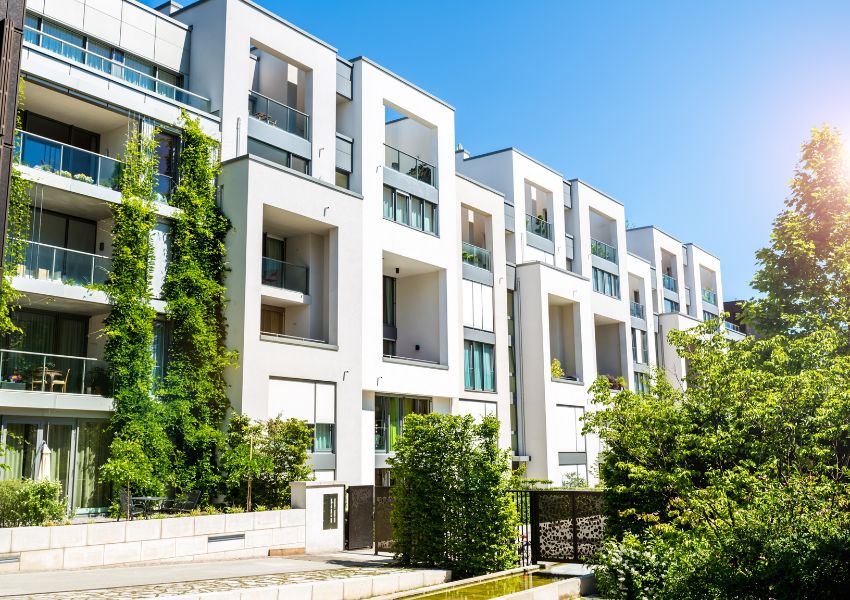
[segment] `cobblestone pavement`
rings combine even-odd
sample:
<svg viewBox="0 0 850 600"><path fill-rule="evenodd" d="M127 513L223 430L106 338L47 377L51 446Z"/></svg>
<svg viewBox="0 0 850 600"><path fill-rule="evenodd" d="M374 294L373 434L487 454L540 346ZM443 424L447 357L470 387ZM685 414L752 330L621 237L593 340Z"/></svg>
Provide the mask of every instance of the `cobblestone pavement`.
<svg viewBox="0 0 850 600"><path fill-rule="evenodd" d="M124 599L130 600L215 592L225 592L321 581L407 572L407 569L379 567L359 567L357 568L340 568L245 576L178 582L95 589L10 596L5 596L2 600L52 600L103 599L107 600Z"/></svg>

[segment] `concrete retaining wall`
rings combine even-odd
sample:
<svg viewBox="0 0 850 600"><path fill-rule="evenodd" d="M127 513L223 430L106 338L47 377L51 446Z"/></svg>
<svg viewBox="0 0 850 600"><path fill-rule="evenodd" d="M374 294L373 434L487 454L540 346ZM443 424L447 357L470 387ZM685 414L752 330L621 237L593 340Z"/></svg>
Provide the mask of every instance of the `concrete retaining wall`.
<svg viewBox="0 0 850 600"><path fill-rule="evenodd" d="M282 554L304 553L306 509L257 512L68 525L45 527L41 526L0 529L0 572L37 571L81 568L120 564L240 558L268 556L270 549Z"/></svg>

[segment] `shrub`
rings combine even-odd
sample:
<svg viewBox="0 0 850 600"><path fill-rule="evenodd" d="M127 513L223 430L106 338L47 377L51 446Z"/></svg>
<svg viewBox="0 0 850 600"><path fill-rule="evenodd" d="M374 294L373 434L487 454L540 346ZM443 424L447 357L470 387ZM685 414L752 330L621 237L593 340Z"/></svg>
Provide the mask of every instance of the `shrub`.
<svg viewBox="0 0 850 600"><path fill-rule="evenodd" d="M61 484L57 481L42 481L38 482L28 479L11 479L9 480L0 480L0 528L9 527L41 525L53 521L61 520L66 515L66 504L61 496Z"/></svg>
<svg viewBox="0 0 850 600"><path fill-rule="evenodd" d="M565 377L565 372L558 358L553 358L551 364L551 374L552 378L557 379L561 379Z"/></svg>
<svg viewBox="0 0 850 600"><path fill-rule="evenodd" d="M663 586L667 568L665 545L658 540L651 539L647 536L640 537L627 533L620 542L610 537L604 544L596 559L599 564L595 571L596 580L600 591L612 600L656 600Z"/></svg>
<svg viewBox="0 0 850 600"><path fill-rule="evenodd" d="M396 556L403 565L428 566L451 569L458 576L482 574L515 566L517 559L517 515L515 503L508 493L511 481L510 454L498 448L499 421L492 416L477 425L470 416L433 414L425 415L410 414L405 418L403 432L397 443L395 456L389 460L396 484L391 488L393 503L391 518Z"/></svg>

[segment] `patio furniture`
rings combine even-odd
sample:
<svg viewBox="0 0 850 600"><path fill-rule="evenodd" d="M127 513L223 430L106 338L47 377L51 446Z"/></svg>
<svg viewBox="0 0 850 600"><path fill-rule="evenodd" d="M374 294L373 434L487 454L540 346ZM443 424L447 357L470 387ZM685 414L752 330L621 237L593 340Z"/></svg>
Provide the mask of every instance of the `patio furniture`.
<svg viewBox="0 0 850 600"><path fill-rule="evenodd" d="M135 505L140 507L144 517L147 518L154 512L159 512L162 504L166 499L165 497L155 496L133 496L131 499Z"/></svg>
<svg viewBox="0 0 850 600"><path fill-rule="evenodd" d="M52 372L51 385L51 392L53 392L57 386L61 388L61 392L65 393L67 390L67 384L69 379L70 373L70 368L65 373L63 379L63 375L61 371L57 372Z"/></svg>
<svg viewBox="0 0 850 600"><path fill-rule="evenodd" d="M170 514L183 513L188 513L192 511L196 508L200 495L200 491L195 490L186 493L182 498L177 499L165 500L160 507L159 512Z"/></svg>
<svg viewBox="0 0 850 600"><path fill-rule="evenodd" d="M126 488L122 487L119 493L119 504L120 512L117 520L120 520L122 516L129 516L130 520L137 516L144 514L144 506L136 503Z"/></svg>
<svg viewBox="0 0 850 600"><path fill-rule="evenodd" d="M38 389L43 390L46 382L46 380L49 370L43 367L38 367L33 370L31 380L31 390L34 391Z"/></svg>

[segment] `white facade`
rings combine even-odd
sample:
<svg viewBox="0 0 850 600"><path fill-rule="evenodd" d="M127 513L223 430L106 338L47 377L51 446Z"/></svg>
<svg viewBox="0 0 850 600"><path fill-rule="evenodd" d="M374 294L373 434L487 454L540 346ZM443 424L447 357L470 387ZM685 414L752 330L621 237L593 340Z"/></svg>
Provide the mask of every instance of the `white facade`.
<svg viewBox="0 0 850 600"><path fill-rule="evenodd" d="M387 484L389 459L406 413L428 411L500 418L502 443L532 476L560 481L572 475L595 481L599 440L581 434L581 416L594 408L587 391L597 376L608 376L612 387L640 388L652 365L662 364L673 379L684 376L684 365L662 341L666 330L691 326L723 305L719 261L693 244L685 245L654 228L625 230L625 206L584 182L566 177L513 148L475 156L455 149L454 108L364 57L346 60L331 46L247 0L201 0L180 9L168 2L160 13L133 1L30 0L22 64L27 94L21 172L33 182L34 250L12 283L23 292L33 357L65 373L66 385L10 381L23 362L16 350L2 348L6 368L0 364L0 414L3 430L69 446L65 485L80 487L71 504L84 510L98 509L96 495L80 483L92 474L84 452L92 427L103 425L111 409L108 387L97 372L104 342L99 330L110 308L106 296L84 286L109 272L111 205L122 199L109 178L129 130L161 131L161 147L170 149L182 109L201 120L203 129L221 141L220 202L234 226L228 237L228 346L239 352L239 366L226 373L233 409L255 418L298 417L316 428L312 463L318 479ZM168 261L169 218L168 192L180 153L163 151L152 288L157 297ZM49 340L35 336L38 328L58 332ZM564 376L553 377L552 360L559 360ZM167 370L167 357L158 353L158 368Z"/></svg>

